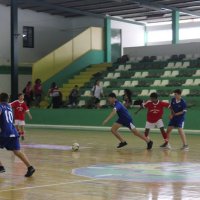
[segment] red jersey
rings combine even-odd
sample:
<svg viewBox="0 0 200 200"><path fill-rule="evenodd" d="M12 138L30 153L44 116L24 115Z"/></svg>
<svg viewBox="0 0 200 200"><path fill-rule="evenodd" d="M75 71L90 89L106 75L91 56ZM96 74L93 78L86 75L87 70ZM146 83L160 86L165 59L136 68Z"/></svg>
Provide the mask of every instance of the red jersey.
<svg viewBox="0 0 200 200"><path fill-rule="evenodd" d="M145 108L147 108L148 112L147 113L147 121L151 123L155 123L159 120L162 119L163 113L164 108L169 108L170 106L170 104L166 102L159 101L156 103L151 102L153 101L148 101L143 104L144 109Z"/></svg>
<svg viewBox="0 0 200 200"><path fill-rule="evenodd" d="M25 114L28 110L29 112L29 109L24 101L22 102L21 102L18 100L15 101L10 104L11 106L14 110L14 114L15 120L20 120L24 121L25 119Z"/></svg>

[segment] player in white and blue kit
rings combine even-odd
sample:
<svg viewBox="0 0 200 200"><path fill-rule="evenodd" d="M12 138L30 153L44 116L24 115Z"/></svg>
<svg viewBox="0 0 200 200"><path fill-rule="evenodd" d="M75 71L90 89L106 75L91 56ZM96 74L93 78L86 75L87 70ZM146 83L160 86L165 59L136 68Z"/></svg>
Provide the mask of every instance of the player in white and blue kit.
<svg viewBox="0 0 200 200"><path fill-rule="evenodd" d="M103 125L104 125L112 118L117 114L119 118L118 119L112 126L111 131L114 135L120 142L117 148L120 148L127 145L127 143L118 132L118 129L123 126L129 128L132 133L137 136L143 140L147 143L147 149L151 149L153 145L153 142L138 132L138 131L133 124L133 122L132 118L127 109L122 103L117 100L115 93L111 93L108 97L108 100L111 105L113 105L114 108L110 115L104 120Z"/></svg>
<svg viewBox="0 0 200 200"><path fill-rule="evenodd" d="M8 150L9 151L13 151L14 154L20 159L22 160L27 167L27 172L25 175L25 177L30 177L35 171L35 170L31 165L27 158L20 150L19 135L13 123L13 114L12 109L8 103L9 98L8 94L4 93L1 93L0 96L0 148L4 148ZM5 171L5 169L1 162L0 163L0 173L6 172Z"/></svg>
<svg viewBox="0 0 200 200"><path fill-rule="evenodd" d="M187 107L186 102L182 99L181 94L182 91L180 89L176 89L174 92L174 98L172 98L171 103L171 109L170 122L169 122L167 131L168 139L169 139L170 134L173 129L174 128L178 128L178 131L180 136L183 143L182 150L186 150L190 147L188 147L186 137L184 131L183 131L185 119L185 115L187 111Z"/></svg>

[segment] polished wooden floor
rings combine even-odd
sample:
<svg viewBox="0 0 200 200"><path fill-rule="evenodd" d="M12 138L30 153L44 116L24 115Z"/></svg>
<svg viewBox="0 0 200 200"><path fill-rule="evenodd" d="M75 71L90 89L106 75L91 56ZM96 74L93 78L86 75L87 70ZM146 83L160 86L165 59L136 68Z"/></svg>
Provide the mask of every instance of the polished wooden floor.
<svg viewBox="0 0 200 200"><path fill-rule="evenodd" d="M28 156L37 170L33 177L28 179L23 177L26 170L23 164L10 153L4 150L0 150L0 158L6 168L6 173L0 175L0 200L84 200L132 200L136 199L145 200L187 200L200 199L200 179L197 178L200 176L200 158L199 154L200 150L200 135L188 135L188 141L190 145L190 149L188 152L180 151L181 143L178 135L172 135L171 142L172 150L166 152L158 148L162 141L160 134L151 134L154 141L154 147L152 151L147 151L144 143L134 136L125 132L124 134L129 145L123 149L117 150L115 147L118 142L109 132L83 131L50 130L44 129L27 129L26 139L23 143L23 150ZM173 173L177 173L183 166L186 174L177 175L180 179L175 178L170 170L174 162L176 165ZM67 148L77 141L80 145L80 151L73 152ZM166 173L159 171L161 166ZM128 169L133 171L128 174ZM147 176L143 173L150 173ZM115 173L115 177L111 176Z"/></svg>

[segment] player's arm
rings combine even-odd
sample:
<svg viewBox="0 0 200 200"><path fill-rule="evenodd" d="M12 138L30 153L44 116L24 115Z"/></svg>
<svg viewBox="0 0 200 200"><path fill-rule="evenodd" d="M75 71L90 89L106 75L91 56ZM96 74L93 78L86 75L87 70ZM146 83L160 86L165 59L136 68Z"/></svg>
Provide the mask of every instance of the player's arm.
<svg viewBox="0 0 200 200"><path fill-rule="evenodd" d="M147 103L140 102L140 108L134 113L137 114L143 109L146 108Z"/></svg>
<svg viewBox="0 0 200 200"><path fill-rule="evenodd" d="M29 110L26 111L26 112L29 117L30 120L32 120L32 116Z"/></svg>
<svg viewBox="0 0 200 200"><path fill-rule="evenodd" d="M115 108L113 110L107 118L103 121L103 125L106 125L104 124L108 123L108 121L112 119L116 114L116 112L117 112Z"/></svg>

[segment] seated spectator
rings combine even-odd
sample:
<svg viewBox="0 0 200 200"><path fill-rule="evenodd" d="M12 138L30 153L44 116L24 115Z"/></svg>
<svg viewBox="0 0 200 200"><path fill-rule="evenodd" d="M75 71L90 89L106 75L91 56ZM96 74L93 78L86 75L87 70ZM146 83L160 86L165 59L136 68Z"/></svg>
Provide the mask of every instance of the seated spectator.
<svg viewBox="0 0 200 200"><path fill-rule="evenodd" d="M31 81L29 81L23 91L24 95L24 99L28 107L32 106L31 105L31 103L33 99L33 94L32 85Z"/></svg>
<svg viewBox="0 0 200 200"><path fill-rule="evenodd" d="M41 80L40 79L36 79L33 92L34 92L35 101L35 105L36 107L40 107L40 104L42 96L42 89Z"/></svg>
<svg viewBox="0 0 200 200"><path fill-rule="evenodd" d="M124 106L127 108L130 108L132 104L132 93L129 89L125 89L124 92L123 98L124 102Z"/></svg>
<svg viewBox="0 0 200 200"><path fill-rule="evenodd" d="M69 97L69 104L67 105L73 106L77 106L79 95L79 90L78 85L75 85L73 89L71 91Z"/></svg>

